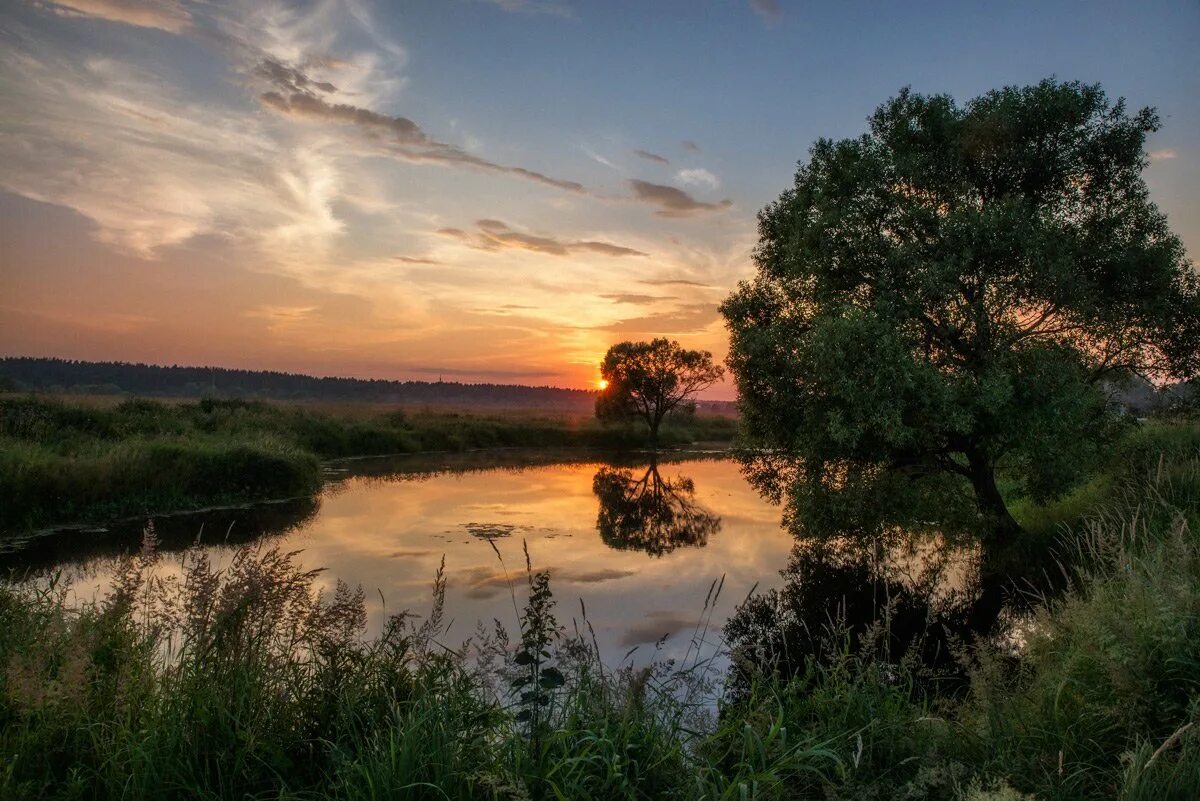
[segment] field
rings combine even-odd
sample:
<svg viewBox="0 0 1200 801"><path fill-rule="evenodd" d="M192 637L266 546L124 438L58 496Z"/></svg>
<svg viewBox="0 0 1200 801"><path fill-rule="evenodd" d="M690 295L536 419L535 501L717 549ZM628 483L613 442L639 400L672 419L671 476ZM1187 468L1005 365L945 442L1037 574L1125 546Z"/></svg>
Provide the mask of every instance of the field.
<svg viewBox="0 0 1200 801"><path fill-rule="evenodd" d="M523 410L477 412L431 408L404 408L365 404L298 404L212 399L168 402L100 396L96 397L0 396L0 531L20 531L41 526L307 494L321 486L321 460L358 456L507 447L569 446L630 449L645 444L645 434L636 427L603 425L581 414L549 414ZM737 422L727 417L699 415L667 422L659 439L668 446L704 441L731 441Z"/></svg>

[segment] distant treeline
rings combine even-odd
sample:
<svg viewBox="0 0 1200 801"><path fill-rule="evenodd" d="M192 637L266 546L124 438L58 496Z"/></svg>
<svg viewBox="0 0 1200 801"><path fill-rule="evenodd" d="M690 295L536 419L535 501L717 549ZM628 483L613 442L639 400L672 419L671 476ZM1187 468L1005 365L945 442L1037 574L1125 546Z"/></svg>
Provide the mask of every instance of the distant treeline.
<svg viewBox="0 0 1200 801"><path fill-rule="evenodd" d="M302 374L207 367L169 366L119 362L94 362L49 358L7 357L0 360L0 390L110 394L167 397L201 397L206 396L297 400L348 401L412 404L547 408L551 409L592 409L594 392L553 387L450 382L402 381L311 376Z"/></svg>

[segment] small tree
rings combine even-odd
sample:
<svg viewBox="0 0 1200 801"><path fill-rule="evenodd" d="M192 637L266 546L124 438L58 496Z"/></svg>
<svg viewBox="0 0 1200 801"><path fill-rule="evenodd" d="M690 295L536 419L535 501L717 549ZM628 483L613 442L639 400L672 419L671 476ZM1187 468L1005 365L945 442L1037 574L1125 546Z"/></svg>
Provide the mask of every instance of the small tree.
<svg viewBox="0 0 1200 801"><path fill-rule="evenodd" d="M652 444L656 446L659 428L664 418L686 400L717 382L724 374L723 367L713 364L711 352L685 349L677 342L663 338L657 338L649 342L621 342L610 347L601 365L601 376L605 383L596 400L596 416L603 420L641 418L648 424Z"/></svg>
<svg viewBox="0 0 1200 801"><path fill-rule="evenodd" d="M997 468L1005 468L1018 490L1040 501L1062 493L1082 475L1113 418L1101 384L1123 373L1194 377L1200 357L1200 295L1196 273L1140 176L1146 166L1145 139L1160 123L1151 108L1130 114L1122 101L1111 105L1099 87L1048 80L1033 86L992 91L962 106L945 96L925 97L905 91L876 110L867 133L855 139L818 141L795 175L794 185L760 213L756 277L740 286L721 308L731 332L730 366L737 380L744 436L754 450L747 466L762 488L788 501L791 519L817 528L862 529L945 520L950 511L982 510L997 531L1018 531L997 483Z"/></svg>

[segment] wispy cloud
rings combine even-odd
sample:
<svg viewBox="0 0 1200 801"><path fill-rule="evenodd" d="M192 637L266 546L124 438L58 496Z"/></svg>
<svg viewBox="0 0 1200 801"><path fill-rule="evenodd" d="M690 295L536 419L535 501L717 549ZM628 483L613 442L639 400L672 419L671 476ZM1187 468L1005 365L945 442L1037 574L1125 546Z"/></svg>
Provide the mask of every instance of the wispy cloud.
<svg viewBox="0 0 1200 801"><path fill-rule="evenodd" d="M750 7L768 24L773 24L778 21L782 13L778 0L750 0Z"/></svg>
<svg viewBox="0 0 1200 801"><path fill-rule="evenodd" d="M719 312L716 303L696 303L692 304L682 304L671 310L660 313L620 320L600 327L604 331L619 335L635 335L640 334L655 335L665 331L687 333L699 331L707 327L719 319Z"/></svg>
<svg viewBox="0 0 1200 801"><path fill-rule="evenodd" d="M577 182L553 178L543 173L523 167L503 165L472 154L455 145L443 142L429 136L417 123L406 117L388 115L350 104L333 103L307 92L295 92L285 95L273 90L260 94L260 101L264 106L282 115L296 119L353 126L364 134L368 142L377 146L380 152L414 163L431 163L472 168L520 177L540 184L575 193L585 193L585 188Z"/></svg>
<svg viewBox="0 0 1200 801"><path fill-rule="evenodd" d="M56 0L48 6L59 13L71 14L141 27L158 29L173 33L180 33L192 23L191 15L178 0Z"/></svg>
<svg viewBox="0 0 1200 801"><path fill-rule="evenodd" d="M632 179L628 182L634 193L635 198L643 202L661 207L655 214L660 217L675 218L687 217L702 213L720 211L732 207L732 201L727 199L716 202L704 202L698 200L688 193L675 187L667 186L636 179Z"/></svg>
<svg viewBox="0 0 1200 801"><path fill-rule="evenodd" d="M700 282L686 279L640 279L639 283L650 286L683 286L708 289L712 288L710 284Z"/></svg>
<svg viewBox="0 0 1200 801"><path fill-rule="evenodd" d="M668 164L671 162L665 157L655 153L641 149L633 149L634 154L645 160L663 164Z"/></svg>
<svg viewBox="0 0 1200 801"><path fill-rule="evenodd" d="M485 0L483 1L512 13L519 13L540 14L570 18L574 18L574 12L566 4L549 0Z"/></svg>
<svg viewBox="0 0 1200 801"><path fill-rule="evenodd" d="M677 299L672 296L667 296L651 295L632 293L613 293L600 295L601 298L609 300L615 303L637 305L652 305L660 302Z"/></svg>
<svg viewBox="0 0 1200 801"><path fill-rule="evenodd" d="M686 151L696 153L702 152L700 147L694 140L683 140L681 143L681 147Z"/></svg>
<svg viewBox="0 0 1200 801"><path fill-rule="evenodd" d="M77 64L44 49L14 45L0 51L0 70L10 89L5 105L21 114L5 114L4 136L0 137L1 186L14 193L74 209L94 221L97 240L150 257L160 248L212 232L281 249L296 244L311 254L322 252L318 240L338 232L340 225L330 210L338 180L320 151L300 145L283 151L257 121L216 105L185 100L156 78L112 60L93 58Z"/></svg>
<svg viewBox="0 0 1200 801"><path fill-rule="evenodd" d="M582 152L591 159L614 170L619 169L613 162L587 146L581 146Z"/></svg>
<svg viewBox="0 0 1200 801"><path fill-rule="evenodd" d="M1174 159L1177 155L1173 149L1157 149L1159 150L1150 151L1148 155L1152 162L1156 162Z"/></svg>
<svg viewBox="0 0 1200 801"><path fill-rule="evenodd" d="M439 264L442 263L438 260L426 257L417 257L402 255L395 255L392 258L403 263L409 264L426 265L432 265Z"/></svg>
<svg viewBox="0 0 1200 801"><path fill-rule="evenodd" d="M718 177L708 170L703 168L692 168L680 170L676 175L676 179L680 182L686 185L703 187L714 190L720 187L720 181Z"/></svg>
<svg viewBox="0 0 1200 801"><path fill-rule="evenodd" d="M549 236L540 236L515 230L502 221L487 218L476 221L477 232L473 235L460 228L441 228L434 231L439 235L459 240L478 250L525 250L547 255L562 256L588 252L614 257L642 257L648 254L635 249L595 240L565 240Z"/></svg>

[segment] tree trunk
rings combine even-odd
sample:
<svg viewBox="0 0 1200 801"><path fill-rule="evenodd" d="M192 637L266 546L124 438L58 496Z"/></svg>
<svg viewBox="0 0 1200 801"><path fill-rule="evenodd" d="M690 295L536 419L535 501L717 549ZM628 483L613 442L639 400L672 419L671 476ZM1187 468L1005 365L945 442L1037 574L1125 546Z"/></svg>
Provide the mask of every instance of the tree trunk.
<svg viewBox="0 0 1200 801"><path fill-rule="evenodd" d="M985 514L992 518L995 524L995 533L1002 536L1011 537L1021 533L1022 528L1012 516L996 484L994 466L986 456L977 450L972 450L967 453L971 481L978 503Z"/></svg>

